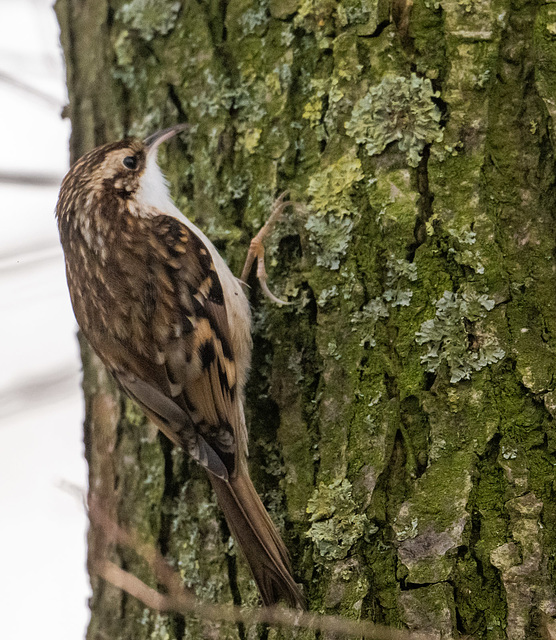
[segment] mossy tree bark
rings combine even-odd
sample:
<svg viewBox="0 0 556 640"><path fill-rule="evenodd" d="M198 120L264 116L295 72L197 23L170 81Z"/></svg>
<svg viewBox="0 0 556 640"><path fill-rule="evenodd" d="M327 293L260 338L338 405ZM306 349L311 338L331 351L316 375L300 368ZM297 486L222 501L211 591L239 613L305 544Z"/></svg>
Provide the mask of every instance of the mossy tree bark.
<svg viewBox="0 0 556 640"><path fill-rule="evenodd" d="M187 120L192 126L186 140L169 143L160 155L179 208L204 228L238 273L250 238L265 221L274 197L285 189L306 208L288 213L269 245L268 262L272 287L293 304L280 308L264 301L253 286L255 352L248 401L252 474L257 486L283 532L312 609L455 637L518 640L556 633L555 565L556 539L555 453L556 375L555 175L553 122L556 91L556 5L523 0L381 0L57 0L68 72L73 159L97 144L128 135L144 136L161 127ZM241 559L237 559L202 471L171 447L127 400L119 396L86 344L82 344L90 489L121 524L157 546L204 599L255 604L258 596ZM94 577L89 638L133 638L266 637L264 632L155 613ZM113 558L154 587L148 568L129 549L117 549ZM101 543L102 532L90 530L91 550Z"/></svg>

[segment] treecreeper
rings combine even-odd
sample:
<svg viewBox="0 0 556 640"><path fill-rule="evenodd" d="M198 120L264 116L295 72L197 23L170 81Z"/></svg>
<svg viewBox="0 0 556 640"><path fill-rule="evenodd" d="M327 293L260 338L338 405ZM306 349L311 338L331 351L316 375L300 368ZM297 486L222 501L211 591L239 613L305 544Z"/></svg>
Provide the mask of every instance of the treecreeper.
<svg viewBox="0 0 556 640"><path fill-rule="evenodd" d="M288 553L249 477L247 435L243 406L252 348L250 308L240 282L232 273L209 239L174 206L157 160L158 145L183 129L183 124L156 133L145 140L128 139L99 146L76 161L63 180L55 213L65 257L68 286L76 319L86 339L121 387L172 442L179 446L205 468L227 522L248 563L265 605L272 605L283 599L290 606L304 607L304 598L293 577ZM259 259L259 275L265 271Z"/></svg>

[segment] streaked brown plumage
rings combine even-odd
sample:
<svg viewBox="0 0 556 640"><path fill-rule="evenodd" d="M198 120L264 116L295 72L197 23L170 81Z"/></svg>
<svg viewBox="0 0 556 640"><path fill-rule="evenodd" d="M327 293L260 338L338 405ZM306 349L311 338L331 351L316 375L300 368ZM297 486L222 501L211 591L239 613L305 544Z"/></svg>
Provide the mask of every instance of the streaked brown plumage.
<svg viewBox="0 0 556 640"><path fill-rule="evenodd" d="M179 126L158 133L144 141L125 140L95 148L73 165L62 183L56 214L65 257L69 290L77 321L88 341L127 394L136 401L172 442L182 447L206 469L232 533L244 552L266 606L283 599L292 606L303 606L303 597L292 576L287 551L253 486L247 470L247 435L243 411L244 391L251 355L250 314L248 303L240 285L208 239L174 207L156 161L157 146L180 130Z"/></svg>

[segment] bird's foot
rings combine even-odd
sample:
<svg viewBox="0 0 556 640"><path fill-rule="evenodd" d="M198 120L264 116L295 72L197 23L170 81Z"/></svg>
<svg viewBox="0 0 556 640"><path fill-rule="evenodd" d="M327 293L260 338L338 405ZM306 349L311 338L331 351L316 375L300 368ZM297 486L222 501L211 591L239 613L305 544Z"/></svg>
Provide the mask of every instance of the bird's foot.
<svg viewBox="0 0 556 640"><path fill-rule="evenodd" d="M264 257L265 252L264 245L265 240L280 218L285 209L289 206L295 207L299 206L294 202L286 199L289 192L285 191L274 201L270 215L267 221L257 234L251 241L244 267L240 279L241 283L246 284L254 262L257 261L257 277L264 295L276 304L284 305L292 303L280 299L271 292L267 284L268 277L265 266Z"/></svg>

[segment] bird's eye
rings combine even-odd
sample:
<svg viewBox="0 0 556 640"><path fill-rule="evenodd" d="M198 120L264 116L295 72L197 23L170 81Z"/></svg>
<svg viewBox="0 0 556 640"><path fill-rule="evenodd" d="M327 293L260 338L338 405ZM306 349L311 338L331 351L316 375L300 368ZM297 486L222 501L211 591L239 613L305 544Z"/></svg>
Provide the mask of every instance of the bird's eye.
<svg viewBox="0 0 556 640"><path fill-rule="evenodd" d="M135 156L126 156L123 160L123 165L127 168L131 170L135 169L137 166L137 160Z"/></svg>

